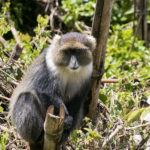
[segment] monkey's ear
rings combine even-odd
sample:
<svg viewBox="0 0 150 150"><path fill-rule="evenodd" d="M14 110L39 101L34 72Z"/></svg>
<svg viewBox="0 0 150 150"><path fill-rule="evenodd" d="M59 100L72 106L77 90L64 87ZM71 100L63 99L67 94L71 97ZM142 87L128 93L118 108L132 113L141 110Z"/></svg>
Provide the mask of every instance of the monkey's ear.
<svg viewBox="0 0 150 150"><path fill-rule="evenodd" d="M91 45L92 50L94 50L96 47L96 40L93 36L89 35L87 36L88 38L88 40Z"/></svg>
<svg viewBox="0 0 150 150"><path fill-rule="evenodd" d="M53 39L53 43L58 43L60 40L61 36L59 35L55 35Z"/></svg>

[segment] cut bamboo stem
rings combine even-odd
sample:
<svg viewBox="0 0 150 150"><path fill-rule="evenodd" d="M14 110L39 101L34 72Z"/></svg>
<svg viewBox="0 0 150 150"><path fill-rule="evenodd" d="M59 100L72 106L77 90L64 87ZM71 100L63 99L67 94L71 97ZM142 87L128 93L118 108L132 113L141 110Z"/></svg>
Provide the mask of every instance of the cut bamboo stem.
<svg viewBox="0 0 150 150"><path fill-rule="evenodd" d="M60 109L59 116L55 116L54 113L54 106L51 106L49 107L47 112L45 121L44 126L44 130L45 134L44 137L44 145L43 150L59 150L61 145L60 146L60 141L62 136L63 130L63 123L65 115L64 108L61 104Z"/></svg>

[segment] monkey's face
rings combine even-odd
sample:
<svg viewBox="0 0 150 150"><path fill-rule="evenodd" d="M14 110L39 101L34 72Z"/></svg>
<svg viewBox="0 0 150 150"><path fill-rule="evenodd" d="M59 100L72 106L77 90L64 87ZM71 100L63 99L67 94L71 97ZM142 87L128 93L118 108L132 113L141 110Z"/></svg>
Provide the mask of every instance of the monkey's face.
<svg viewBox="0 0 150 150"><path fill-rule="evenodd" d="M54 64L60 68L65 68L71 71L77 71L84 67L85 67L91 64L93 60L92 53L92 52L95 47L95 40L94 38L90 36L86 36L78 33L69 33L65 35L64 35L60 38L58 42L59 46L59 48L55 49L55 52L53 52L53 60Z"/></svg>
<svg viewBox="0 0 150 150"><path fill-rule="evenodd" d="M71 49L67 49L61 50L62 51L56 53L55 55L57 55L57 57L54 57L57 59L54 59L55 66L56 65L60 67L65 67L71 70L75 70L74 71L80 68L81 67L83 67L90 64L92 61L92 54L89 50L83 49L73 49L69 48Z"/></svg>

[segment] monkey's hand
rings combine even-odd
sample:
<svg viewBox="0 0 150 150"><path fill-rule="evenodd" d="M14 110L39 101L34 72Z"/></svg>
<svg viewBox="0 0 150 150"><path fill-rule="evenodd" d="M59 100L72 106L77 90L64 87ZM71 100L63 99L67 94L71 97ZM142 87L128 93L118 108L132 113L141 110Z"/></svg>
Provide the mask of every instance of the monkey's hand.
<svg viewBox="0 0 150 150"><path fill-rule="evenodd" d="M69 113L65 104L64 103L60 104L63 105L65 113L64 125L64 129L71 129L73 121L73 117L69 115Z"/></svg>
<svg viewBox="0 0 150 150"><path fill-rule="evenodd" d="M60 143L61 142L62 143L66 142L67 139L70 134L71 130L72 130L72 126L73 120L72 116L69 116L69 115L65 117L64 122L64 129L61 139Z"/></svg>
<svg viewBox="0 0 150 150"><path fill-rule="evenodd" d="M72 116L66 116L64 120L64 129L71 129L73 121L73 120Z"/></svg>

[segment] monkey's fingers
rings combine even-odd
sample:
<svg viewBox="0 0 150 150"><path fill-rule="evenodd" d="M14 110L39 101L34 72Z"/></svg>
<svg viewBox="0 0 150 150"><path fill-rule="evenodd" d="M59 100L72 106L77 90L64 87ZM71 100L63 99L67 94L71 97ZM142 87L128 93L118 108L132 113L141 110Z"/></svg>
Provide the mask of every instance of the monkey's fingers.
<svg viewBox="0 0 150 150"><path fill-rule="evenodd" d="M70 129L72 127L73 119L71 116L67 116L64 121L64 129Z"/></svg>

